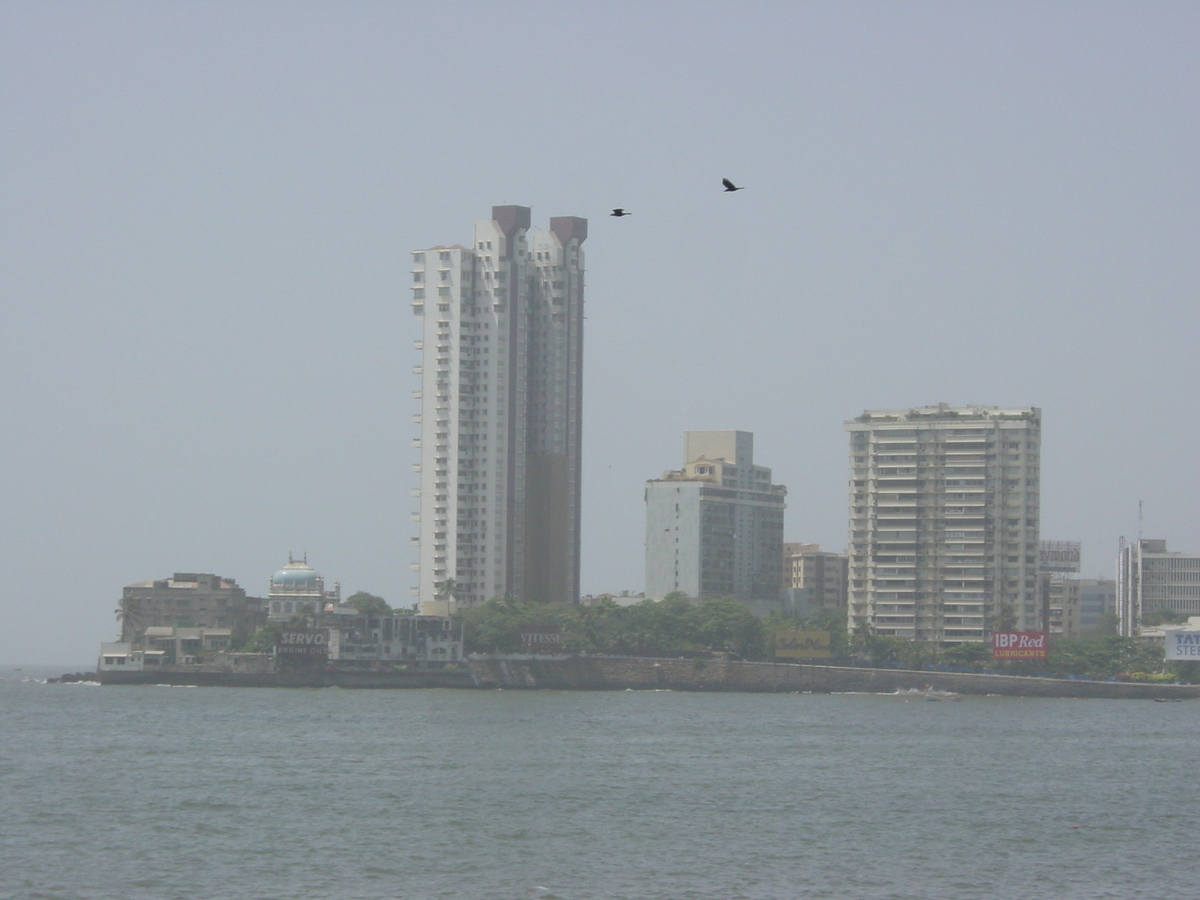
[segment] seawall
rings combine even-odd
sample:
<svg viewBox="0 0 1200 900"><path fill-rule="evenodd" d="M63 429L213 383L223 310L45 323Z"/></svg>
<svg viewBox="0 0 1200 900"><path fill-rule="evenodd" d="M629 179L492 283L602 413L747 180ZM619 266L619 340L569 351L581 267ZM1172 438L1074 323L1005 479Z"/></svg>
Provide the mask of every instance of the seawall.
<svg viewBox="0 0 1200 900"><path fill-rule="evenodd" d="M450 670L319 670L296 674L197 670L184 667L163 667L154 671L100 673L99 680L106 685L161 684L224 687L338 687L350 689L461 688L543 690L653 690L746 692L887 693L908 690L934 690L966 695L1175 700L1200 698L1200 685L1174 685L1080 680L725 660L580 656L490 655L470 658L469 668Z"/></svg>
<svg viewBox="0 0 1200 900"><path fill-rule="evenodd" d="M581 690L651 690L759 692L848 692L881 693L929 689L967 695L995 695L1085 698L1176 699L1200 698L1200 685L1170 685L905 670L736 661L713 659L656 659L596 656L543 658L533 657L494 656L472 658L471 667L478 688Z"/></svg>
<svg viewBox="0 0 1200 900"><path fill-rule="evenodd" d="M102 672L97 676L102 685L170 685L212 687L335 687L355 689L391 689L440 687L471 688L477 685L469 670L424 670L384 671L356 670L298 672L294 673L254 673L227 671L200 671L183 667L164 667L133 672Z"/></svg>

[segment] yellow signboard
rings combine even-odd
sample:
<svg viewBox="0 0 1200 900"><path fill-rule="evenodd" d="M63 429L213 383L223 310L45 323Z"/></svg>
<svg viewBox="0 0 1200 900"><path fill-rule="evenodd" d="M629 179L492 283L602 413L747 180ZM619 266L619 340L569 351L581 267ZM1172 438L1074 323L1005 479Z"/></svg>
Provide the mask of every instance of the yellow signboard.
<svg viewBox="0 0 1200 900"><path fill-rule="evenodd" d="M775 636L775 657L783 659L816 659L827 658L831 656L829 631L793 631L778 632Z"/></svg>

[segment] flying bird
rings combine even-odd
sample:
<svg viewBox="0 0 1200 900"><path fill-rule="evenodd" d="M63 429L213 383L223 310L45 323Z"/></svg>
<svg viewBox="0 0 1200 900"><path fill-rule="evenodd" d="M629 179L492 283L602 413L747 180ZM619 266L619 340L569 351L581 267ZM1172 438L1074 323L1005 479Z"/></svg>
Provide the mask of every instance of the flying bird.
<svg viewBox="0 0 1200 900"><path fill-rule="evenodd" d="M610 214L612 216L617 217L621 217L626 216L632 214L621 208L614 208Z"/></svg>
<svg viewBox="0 0 1200 900"><path fill-rule="evenodd" d="M732 192L744 189L744 187L736 186L729 178L723 178L722 183L726 192Z"/></svg>

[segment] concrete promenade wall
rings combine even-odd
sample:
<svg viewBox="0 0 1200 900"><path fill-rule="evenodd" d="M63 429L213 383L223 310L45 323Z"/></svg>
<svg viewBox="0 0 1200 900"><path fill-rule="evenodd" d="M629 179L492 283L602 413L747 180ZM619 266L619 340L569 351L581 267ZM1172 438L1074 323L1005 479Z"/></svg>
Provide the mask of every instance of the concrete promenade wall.
<svg viewBox="0 0 1200 900"><path fill-rule="evenodd" d="M101 672L98 677L102 685L181 685L211 687L337 687L355 689L385 689L442 687L472 688L476 685L471 673L465 670L359 671L355 670L267 673L254 673L223 671L205 671L184 667L156 667L152 670L132 672Z"/></svg>
<svg viewBox="0 0 1200 900"><path fill-rule="evenodd" d="M1200 698L1200 685L1169 685L904 670L715 660L657 659L595 656L554 658L500 656L472 658L471 665L478 688L581 690L663 689L688 691L795 692L803 691L884 693L928 689L967 695L996 695L1083 698L1180 699Z"/></svg>
<svg viewBox="0 0 1200 900"><path fill-rule="evenodd" d="M967 695L999 695L1083 698L1200 699L1200 685L1166 685L885 669L732 661L716 659L662 659L596 656L566 657L499 655L471 658L469 670L349 671L284 674L216 671L164 667L157 671L99 673L101 684L167 684L236 687L329 687L382 689L448 687L452 688L580 690L653 690L751 692L847 692L880 693L929 689Z"/></svg>

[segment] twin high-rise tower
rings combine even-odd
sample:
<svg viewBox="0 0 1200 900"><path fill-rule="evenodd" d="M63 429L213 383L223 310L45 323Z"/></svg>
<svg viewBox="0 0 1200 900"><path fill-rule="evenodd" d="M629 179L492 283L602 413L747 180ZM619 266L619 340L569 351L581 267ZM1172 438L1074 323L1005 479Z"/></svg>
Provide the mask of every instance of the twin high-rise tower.
<svg viewBox="0 0 1200 900"><path fill-rule="evenodd" d="M420 452L418 596L422 603L445 597L448 585L459 604L471 606L495 597L546 602L575 601L579 595L582 339L586 218L552 217L549 231L530 230L530 208L498 205L489 220L475 222L472 245L438 246L413 253L412 310L422 320L421 361L414 369L420 376Z"/></svg>

